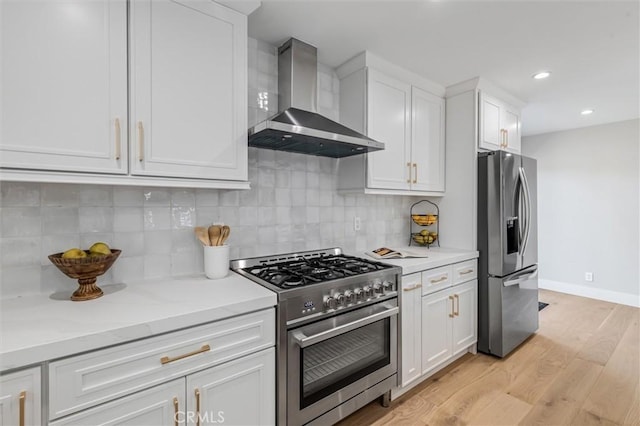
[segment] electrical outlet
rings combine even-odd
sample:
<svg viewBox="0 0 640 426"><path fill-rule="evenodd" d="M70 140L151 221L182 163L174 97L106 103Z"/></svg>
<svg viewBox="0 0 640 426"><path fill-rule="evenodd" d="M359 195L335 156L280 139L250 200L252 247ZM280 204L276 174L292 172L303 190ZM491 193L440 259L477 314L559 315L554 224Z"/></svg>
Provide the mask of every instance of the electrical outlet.
<svg viewBox="0 0 640 426"><path fill-rule="evenodd" d="M359 216L355 216L354 219L354 231L360 231L361 229L361 219Z"/></svg>
<svg viewBox="0 0 640 426"><path fill-rule="evenodd" d="M594 281L593 280L593 273L591 272L585 272L585 281L590 282Z"/></svg>

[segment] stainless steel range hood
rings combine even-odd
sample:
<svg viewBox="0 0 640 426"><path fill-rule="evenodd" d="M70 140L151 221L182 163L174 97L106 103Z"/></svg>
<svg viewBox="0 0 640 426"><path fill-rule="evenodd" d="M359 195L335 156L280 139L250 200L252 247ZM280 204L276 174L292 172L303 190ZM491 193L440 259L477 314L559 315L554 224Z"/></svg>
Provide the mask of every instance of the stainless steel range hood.
<svg viewBox="0 0 640 426"><path fill-rule="evenodd" d="M295 39L291 38L278 49L279 113L249 129L249 146L337 158L351 156L384 149L384 144L376 141L325 117L316 112L317 88L317 48Z"/></svg>

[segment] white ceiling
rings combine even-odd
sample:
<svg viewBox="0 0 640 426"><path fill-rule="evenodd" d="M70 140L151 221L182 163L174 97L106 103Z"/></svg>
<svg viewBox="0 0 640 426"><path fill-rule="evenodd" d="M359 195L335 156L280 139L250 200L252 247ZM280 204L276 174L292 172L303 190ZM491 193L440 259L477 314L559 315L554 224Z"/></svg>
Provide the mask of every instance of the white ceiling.
<svg viewBox="0 0 640 426"><path fill-rule="evenodd" d="M279 45L291 36L317 46L319 63L336 67L365 49L445 86L480 76L505 89L527 104L523 112L523 135L529 135L638 118L640 103L640 13L638 1L457 1L453 0L421 1L263 0L262 6L249 16L249 35L274 45ZM552 70L552 76L545 80L532 80L531 75L542 70ZM579 111L591 107L596 113L583 117Z"/></svg>

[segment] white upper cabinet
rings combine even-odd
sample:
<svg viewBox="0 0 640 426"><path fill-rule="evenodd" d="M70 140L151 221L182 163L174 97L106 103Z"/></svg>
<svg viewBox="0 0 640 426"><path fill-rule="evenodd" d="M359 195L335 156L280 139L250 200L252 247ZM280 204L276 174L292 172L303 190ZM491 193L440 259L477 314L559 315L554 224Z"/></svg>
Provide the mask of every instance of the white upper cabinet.
<svg viewBox="0 0 640 426"><path fill-rule="evenodd" d="M137 0L131 3L131 87L132 123L130 135L132 142L130 149L132 174L140 175L242 180L247 178L247 16L210 1L194 0Z"/></svg>
<svg viewBox="0 0 640 426"><path fill-rule="evenodd" d="M504 101L492 96L481 90L479 93L479 129L478 148L488 150L505 150L520 154L521 146L521 131L520 110Z"/></svg>
<svg viewBox="0 0 640 426"><path fill-rule="evenodd" d="M0 1L0 36L1 42L0 85L0 167L125 174L127 171L126 133L127 129L127 5L125 0L103 1L70 0L66 1Z"/></svg>
<svg viewBox="0 0 640 426"><path fill-rule="evenodd" d="M411 134L411 85L405 83L387 76L375 70L369 69L367 75L368 79L367 92L367 105L368 117L367 135L372 138L385 144L384 152L375 152L368 156L367 186L371 188L396 189L410 190Z"/></svg>
<svg viewBox="0 0 640 426"><path fill-rule="evenodd" d="M337 71L341 81L340 100L340 123L364 133L371 138L385 144L384 150L340 159L338 189L344 191L363 191L369 193L443 196L445 189L445 113L444 88L374 56L367 51L340 66Z"/></svg>
<svg viewBox="0 0 640 426"><path fill-rule="evenodd" d="M411 189L421 191L445 191L445 103L444 99L413 86L412 91L412 138L411 151L413 173Z"/></svg>
<svg viewBox="0 0 640 426"><path fill-rule="evenodd" d="M247 15L209 0L51 0L47 1L0 1L0 32L2 51L0 66L0 179L15 180L136 185L232 188L248 188L247 125Z"/></svg>

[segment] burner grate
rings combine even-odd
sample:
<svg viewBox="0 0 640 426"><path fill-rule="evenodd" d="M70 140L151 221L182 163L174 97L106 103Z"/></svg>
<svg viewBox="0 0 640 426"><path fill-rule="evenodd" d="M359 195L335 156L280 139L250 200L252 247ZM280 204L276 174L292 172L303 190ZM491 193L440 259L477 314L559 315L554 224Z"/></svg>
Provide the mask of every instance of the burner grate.
<svg viewBox="0 0 640 426"><path fill-rule="evenodd" d="M275 262L266 262L243 269L251 274L267 282L284 289L308 285L386 269L389 265L345 255L329 255L321 253L313 256L290 257L283 261L277 258Z"/></svg>

